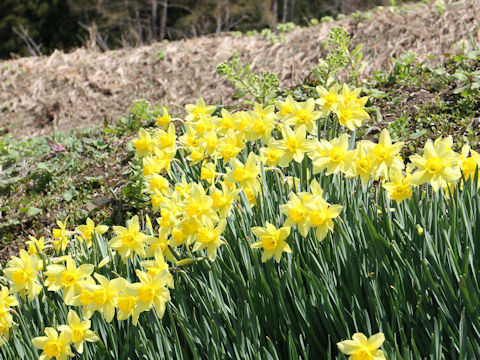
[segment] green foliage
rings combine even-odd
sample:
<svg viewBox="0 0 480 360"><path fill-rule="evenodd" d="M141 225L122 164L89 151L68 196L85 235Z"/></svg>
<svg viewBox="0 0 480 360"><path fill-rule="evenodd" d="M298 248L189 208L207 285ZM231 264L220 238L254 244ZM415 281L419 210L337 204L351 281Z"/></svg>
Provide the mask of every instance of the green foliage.
<svg viewBox="0 0 480 360"><path fill-rule="evenodd" d="M480 113L479 100L480 92L478 88L479 82L478 68L480 61L478 50L468 50L475 47L475 43L466 44L463 40L461 46L455 45L455 50L460 53L452 55L443 62L435 66L429 65L428 60L419 61L415 53L404 53L394 60L394 68L389 72L375 72L369 83L372 88L376 88L382 96L375 96L376 100L373 105L378 106L387 121L380 119L378 125L387 127L397 138L407 142L408 152L413 153L417 147L433 134L452 135L454 139L454 144L467 143L474 149L480 144L480 133L477 120Z"/></svg>
<svg viewBox="0 0 480 360"><path fill-rule="evenodd" d="M242 97L249 93L253 97L254 101L263 104L268 104L273 102L279 87L279 81L277 76L269 72L262 72L260 77L250 71L250 64L243 65L240 60L236 59L232 60L223 62L217 66L217 73L225 77L234 83L237 90L236 97Z"/></svg>
<svg viewBox="0 0 480 360"><path fill-rule="evenodd" d="M132 113L115 124L109 124L103 128L80 129L54 134L51 139L54 144L61 144L67 151L56 152L51 149L46 136L24 140L16 140L5 137L0 139L0 238L2 243L26 238L26 233L34 229L43 235L46 226L70 212L73 221L83 222L87 214L94 219L107 222L122 221L131 208L141 209L145 206L143 196L138 191L138 172L132 172L130 167L125 169L133 155L124 151L126 137L137 131L140 126L149 126L161 110L144 101L137 101L131 108ZM118 200L117 192L124 194L122 201ZM43 215L48 213L48 219Z"/></svg>
<svg viewBox="0 0 480 360"><path fill-rule="evenodd" d="M343 27L335 27L330 30L329 34L328 45L331 49L325 60L320 58L318 67L312 70L320 84L326 87L330 87L333 83L339 81L334 76L343 69L347 68L350 76L348 82L353 82L357 87L360 83L360 74L367 64L361 61L363 56L361 44L357 46L352 50L350 52L351 36Z"/></svg>
<svg viewBox="0 0 480 360"><path fill-rule="evenodd" d="M281 33L282 32L290 32L294 30L295 28L295 24L292 22L288 22L286 23L281 23L277 25L277 31Z"/></svg>

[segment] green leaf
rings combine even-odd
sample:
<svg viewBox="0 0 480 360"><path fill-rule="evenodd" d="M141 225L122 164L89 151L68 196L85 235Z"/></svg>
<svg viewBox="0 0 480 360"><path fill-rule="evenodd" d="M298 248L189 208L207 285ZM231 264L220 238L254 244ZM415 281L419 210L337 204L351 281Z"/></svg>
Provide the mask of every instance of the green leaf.
<svg viewBox="0 0 480 360"><path fill-rule="evenodd" d="M72 189L67 190L63 195L64 200L68 202L69 202L74 198L75 194L75 190L71 188Z"/></svg>
<svg viewBox="0 0 480 360"><path fill-rule="evenodd" d="M410 139L414 140L415 139L419 138L426 134L428 131L426 129L422 129L422 130L416 132L410 135Z"/></svg>
<svg viewBox="0 0 480 360"><path fill-rule="evenodd" d="M39 208L33 207L22 207L18 210L22 213L24 213L29 216L34 216L39 214L42 213L43 210Z"/></svg>

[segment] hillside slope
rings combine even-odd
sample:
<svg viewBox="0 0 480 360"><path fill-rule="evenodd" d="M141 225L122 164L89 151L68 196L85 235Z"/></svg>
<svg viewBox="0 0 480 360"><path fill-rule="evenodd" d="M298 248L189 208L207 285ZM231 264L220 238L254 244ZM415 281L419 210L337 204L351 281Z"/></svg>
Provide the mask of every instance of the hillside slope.
<svg viewBox="0 0 480 360"><path fill-rule="evenodd" d="M226 34L216 37L207 37L157 44L134 49L125 49L102 53L81 48L67 55L58 51L47 57L34 57L5 61L0 65L0 128L18 138L22 138L51 133L58 130L115 120L126 113L126 109L134 99L146 99L157 105L168 105L173 109L195 101L197 97L203 96L207 102L230 102L233 91L231 84L221 79L215 72L216 65L230 58L235 51L244 63L251 63L255 71L268 70L279 75L282 86L288 87L298 83L309 74L310 70L325 53L325 42L330 27L342 25L353 35L354 45L363 43L365 58L369 63L366 73L389 68L392 64L391 59L406 51L413 51L420 55L429 54L440 55L431 61L441 61L442 55L451 51L452 44L461 39L480 38L480 28L475 19L480 18L480 2L476 0L467 0L460 2L447 4L443 13L433 4L418 4L398 9L387 8L373 10L363 15L363 19L348 17L342 20L307 28L299 28L285 35L286 40L272 45L263 38ZM160 51L164 52L164 57L159 56Z"/></svg>

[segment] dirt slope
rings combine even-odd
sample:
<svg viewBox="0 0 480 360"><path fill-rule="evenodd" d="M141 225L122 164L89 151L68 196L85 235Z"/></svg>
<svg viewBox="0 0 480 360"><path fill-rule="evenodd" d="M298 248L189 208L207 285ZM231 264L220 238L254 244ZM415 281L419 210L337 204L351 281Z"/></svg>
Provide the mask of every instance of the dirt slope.
<svg viewBox="0 0 480 360"><path fill-rule="evenodd" d="M67 54L56 52L47 57L32 57L0 62L0 128L19 138L51 133L56 130L63 130L76 126L100 124L105 120L114 120L125 114L132 101L141 98L146 99L157 105L168 105L173 109L195 101L197 97L203 96L207 102L230 102L233 89L230 83L223 81L215 72L216 65L230 58L234 52L238 52L242 61L251 63L256 71L269 70L279 74L282 86L288 87L301 81L317 63L318 58L325 55L324 42L331 27L341 25L354 35L354 44L364 44L365 59L369 62L366 73L391 68L391 57L396 57L405 51L413 51L420 55L427 54L442 55L451 51L453 43L461 39L475 38L480 43L480 27L476 19L480 19L480 0L466 0L456 3L446 3L446 10L441 15L434 4L420 4L396 10L389 8L372 10L367 15L369 19L360 20L349 17L342 20L307 28L299 28L285 35L286 41L271 45L260 37L233 36L227 33L217 37L205 37L108 52L100 52L82 49ZM161 49L165 55L162 60L156 55ZM438 56L431 61L440 61L442 56Z"/></svg>

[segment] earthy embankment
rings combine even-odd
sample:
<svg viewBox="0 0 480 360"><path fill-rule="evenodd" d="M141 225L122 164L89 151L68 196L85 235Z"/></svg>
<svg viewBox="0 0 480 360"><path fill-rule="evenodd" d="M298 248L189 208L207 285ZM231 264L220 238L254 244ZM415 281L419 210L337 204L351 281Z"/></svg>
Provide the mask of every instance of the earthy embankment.
<svg viewBox="0 0 480 360"><path fill-rule="evenodd" d="M114 120L125 114L132 101L141 98L146 99L157 105L168 105L173 108L195 101L197 97L203 96L207 102L230 102L233 91L231 84L221 79L215 72L216 65L238 53L243 62L251 63L256 71L269 70L279 75L282 85L287 87L300 82L326 53L325 42L329 29L338 25L344 26L354 37L354 44L364 44L365 58L368 62L367 73L392 67L391 59L406 51L413 51L420 55L429 54L438 55L431 61L439 62L444 54L450 52L454 43L462 39L480 41L480 2L476 0L467 0L456 3L447 3L444 13L433 4L418 4L400 9L387 8L371 10L361 19L348 18L307 28L299 28L285 35L286 41L271 45L264 38L225 34L215 37L208 37L154 44L150 46L106 52L82 49L66 54L57 51L50 56L23 58L0 62L0 133L10 132L14 137L21 138L50 133L54 131ZM163 58L157 55L160 51L164 52Z"/></svg>

